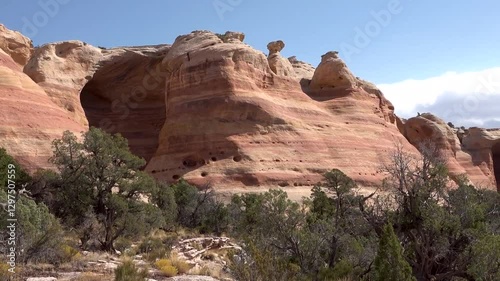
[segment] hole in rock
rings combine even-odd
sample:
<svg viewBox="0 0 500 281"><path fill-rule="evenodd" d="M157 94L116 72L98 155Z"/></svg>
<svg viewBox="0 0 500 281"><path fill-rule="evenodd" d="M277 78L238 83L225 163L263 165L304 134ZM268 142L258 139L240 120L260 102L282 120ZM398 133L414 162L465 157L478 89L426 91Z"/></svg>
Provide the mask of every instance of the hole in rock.
<svg viewBox="0 0 500 281"><path fill-rule="evenodd" d="M180 177L179 175L173 175L172 178L173 180L177 180L181 178Z"/></svg>
<svg viewBox="0 0 500 281"><path fill-rule="evenodd" d="M233 161L238 162L240 162L242 159L242 157L238 155L233 157Z"/></svg>
<svg viewBox="0 0 500 281"><path fill-rule="evenodd" d="M497 190L499 190L500 192L500 143L496 143L492 148L492 155L494 170L495 179L497 184Z"/></svg>
<svg viewBox="0 0 500 281"><path fill-rule="evenodd" d="M211 160L215 162L216 160L217 162L217 158L216 157L212 157Z"/></svg>
<svg viewBox="0 0 500 281"><path fill-rule="evenodd" d="M206 172L202 172L201 175L203 177L205 177L209 174Z"/></svg>
<svg viewBox="0 0 500 281"><path fill-rule="evenodd" d="M197 165L197 160L191 159L187 159L183 161L183 165L186 167L196 167Z"/></svg>
<svg viewBox="0 0 500 281"><path fill-rule="evenodd" d="M101 66L81 91L80 98L84 112L90 126L100 128L109 133L119 133L127 139L131 152L149 161L155 152L159 144L159 135L166 118L165 95L165 74L157 71L162 58L154 55L131 52L126 55L116 56L107 61L103 62Z"/></svg>

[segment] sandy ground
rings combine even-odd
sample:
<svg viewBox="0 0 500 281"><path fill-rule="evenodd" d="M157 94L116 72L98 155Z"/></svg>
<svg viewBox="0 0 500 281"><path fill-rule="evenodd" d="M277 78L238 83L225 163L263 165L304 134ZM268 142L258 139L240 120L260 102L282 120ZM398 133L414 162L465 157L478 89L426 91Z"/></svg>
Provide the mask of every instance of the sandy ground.
<svg viewBox="0 0 500 281"><path fill-rule="evenodd" d="M296 202L302 202L304 197L310 197L312 187L310 186L283 187L275 186L268 186L266 187L251 187L245 188L241 187L231 188L220 188L216 189L216 193L220 200L224 202L229 202L234 194L257 193L262 193L267 191L270 189L281 189L287 192L289 198ZM362 195L367 195L372 193L376 189L369 187L367 188L363 187L358 188L355 192Z"/></svg>

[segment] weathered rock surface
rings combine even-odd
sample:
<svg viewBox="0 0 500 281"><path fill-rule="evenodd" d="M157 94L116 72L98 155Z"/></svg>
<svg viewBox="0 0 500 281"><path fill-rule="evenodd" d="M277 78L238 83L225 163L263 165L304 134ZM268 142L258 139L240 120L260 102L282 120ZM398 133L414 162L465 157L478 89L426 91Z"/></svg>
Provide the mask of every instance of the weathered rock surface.
<svg viewBox="0 0 500 281"><path fill-rule="evenodd" d="M19 65L23 66L27 63L31 56L33 52L33 45L31 40L18 32L7 29L4 25L0 24L0 48L12 58Z"/></svg>
<svg viewBox="0 0 500 281"><path fill-rule="evenodd" d="M222 37L223 42L226 43L234 43L243 42L245 38L245 34L240 32L236 32L228 31Z"/></svg>
<svg viewBox="0 0 500 281"><path fill-rule="evenodd" d="M339 70L344 77L352 78L352 84L340 83L346 87L303 88L295 78L276 74L272 70L266 57L260 52L244 44L223 43L215 34L205 31L198 31L178 38L165 58L164 63L168 70L166 92L167 115L165 124L160 135L160 146L145 169L160 179L170 181L183 177L195 183L211 182L218 187L224 186L311 185L320 180L322 173L331 168L338 168L365 185L379 184L383 176L378 171L380 162L399 140L404 143L407 149L416 153L415 148L409 144L399 132L395 124L392 105L380 94L372 94L357 86L355 77L344 67ZM330 55L325 55L323 67L316 69L313 79L319 85L321 81L338 80L339 75L328 64L337 64L340 58L330 62ZM280 49L279 44L277 49L270 45L272 52Z"/></svg>
<svg viewBox="0 0 500 281"><path fill-rule="evenodd" d="M311 80L314 74L315 69L312 65L305 62L299 60L294 56L288 58L289 62L291 63L296 75L299 79L304 79Z"/></svg>
<svg viewBox="0 0 500 281"><path fill-rule="evenodd" d="M92 46L80 41L67 41L47 44L37 48L30 60L24 68L24 72L34 81L43 88L55 104L66 110L73 118L77 122L83 126L88 128L88 122L81 105L79 95L84 86L92 77L96 69L97 64L102 56L100 49Z"/></svg>
<svg viewBox="0 0 500 281"><path fill-rule="evenodd" d="M72 117L64 110L55 104L43 89L22 72L21 66L14 61L8 54L0 49L0 147L4 147L22 165L31 171L40 168L46 168L50 165L46 162L52 154L51 143L53 139L62 137L62 131L69 130L75 132L84 131L84 127L73 121Z"/></svg>
<svg viewBox="0 0 500 281"><path fill-rule="evenodd" d="M418 147L419 144L426 141L430 141L435 144L447 161L447 165L452 175L456 176L466 174L475 185L484 187L493 188L496 186L495 171L500 171L499 167L495 169L494 164L500 162L493 159L500 155L499 151L493 149L496 144L500 144L500 131L489 131L476 128L469 129L467 134L462 136L462 144L459 138L456 131L448 126L444 121L433 115L428 113L424 113L416 117L408 119L404 125L404 131L405 135L410 142Z"/></svg>

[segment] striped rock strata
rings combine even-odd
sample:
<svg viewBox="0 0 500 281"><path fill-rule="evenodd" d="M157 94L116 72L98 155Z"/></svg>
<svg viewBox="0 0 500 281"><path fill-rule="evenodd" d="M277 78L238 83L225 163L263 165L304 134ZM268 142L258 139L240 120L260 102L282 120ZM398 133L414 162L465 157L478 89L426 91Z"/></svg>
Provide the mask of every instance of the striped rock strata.
<svg viewBox="0 0 500 281"><path fill-rule="evenodd" d="M173 46L166 45L116 48L111 49L97 48L79 41L51 43L36 49L34 53L29 39L0 25L0 144L30 170L48 166L47 159L51 155L50 142L67 130L79 133L94 125L112 133L119 132L128 139L132 151L148 160L146 170L159 179L171 182L183 177L195 184L211 183L218 187L296 186L311 185L319 181L326 170L339 168L364 186L378 185L384 176L378 170L398 143L416 156L418 143L424 140L434 141L447 157L450 169L454 175L466 173L475 184L486 186L495 186L495 171L500 171L500 131L472 128L468 131L456 133L442 121L431 115L423 115L404 122L394 115L394 108L375 85L354 76L336 52L325 53L319 66L315 68L292 57L287 60L279 54L285 45L282 41L270 42L268 56L243 43L244 33L230 32L223 35L200 31L178 37Z"/></svg>
<svg viewBox="0 0 500 281"><path fill-rule="evenodd" d="M72 119L65 110L56 105L42 88L22 72L22 68L7 53L0 49L0 147L6 148L8 152L26 168L31 171L49 166L47 160L52 155L51 141L56 138L61 138L63 130L70 130L74 132L79 132L84 130L83 126Z"/></svg>
<svg viewBox="0 0 500 281"><path fill-rule="evenodd" d="M408 151L417 152L397 129L392 105L380 92L364 86L363 82L354 77L334 52L326 54L311 79L300 85L294 72L273 70L267 57L262 53L239 41L226 43L213 33L206 31L199 31L178 37L162 63L168 72L166 83L166 120L160 135L160 145L145 169L160 179L170 181L183 177L194 183L210 182L218 186L310 185L320 180L322 172L338 167L363 185L378 185L383 176L378 171L382 162L397 143L402 143Z"/></svg>

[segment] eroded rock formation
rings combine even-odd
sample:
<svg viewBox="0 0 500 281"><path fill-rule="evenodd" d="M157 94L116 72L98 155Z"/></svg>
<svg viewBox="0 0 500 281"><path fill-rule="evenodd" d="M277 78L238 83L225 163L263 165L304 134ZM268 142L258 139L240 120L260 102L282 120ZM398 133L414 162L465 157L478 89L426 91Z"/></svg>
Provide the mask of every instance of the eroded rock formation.
<svg viewBox="0 0 500 281"><path fill-rule="evenodd" d="M33 45L31 40L18 32L7 29L3 24L0 24L0 48L14 60L19 65L23 66L27 63L31 56L33 52Z"/></svg>
<svg viewBox="0 0 500 281"><path fill-rule="evenodd" d="M205 31L197 31L178 37L172 46L167 45L113 48L109 49L97 48L79 41L52 43L33 50L30 40L0 25L0 144L30 170L48 166L47 159L51 153L50 142L67 130L78 133L93 125L112 133L120 133L128 139L132 151L148 161L145 169L159 179L170 182L182 177L195 184L211 183L218 188L230 187L309 186L321 180L324 172L333 168L339 168L363 186L379 185L384 175L378 171L398 143L411 153L419 154L415 146L426 140L432 140L446 156L453 176L466 173L473 182L483 186L494 185L500 177L500 131L476 129L453 131L446 123L428 113L405 121L394 115L394 107L376 86L355 76L335 52L325 53L317 69L293 57L286 59L279 54L285 45L281 40L268 44L269 56L243 43L244 33L228 32L223 35Z"/></svg>
<svg viewBox="0 0 500 281"><path fill-rule="evenodd" d="M305 62L299 60L294 56L288 58L289 62L291 63L296 75L299 79L306 79L311 80L314 74L315 69L312 65Z"/></svg>
<svg viewBox="0 0 500 281"><path fill-rule="evenodd" d="M345 63L338 57L338 52L334 51L329 52L322 56L322 59L313 76L311 84L311 89L316 90L326 88L341 88L346 89L353 88L357 85L356 78L347 67Z"/></svg>
<svg viewBox="0 0 500 281"><path fill-rule="evenodd" d="M72 116L74 120L83 126L88 128L88 122L81 105L79 95L82 89L91 78L96 70L97 63L101 59L102 54L100 49L92 46L80 41L67 41L47 44L37 48L29 61L24 68L24 72L35 82L44 89L47 94L51 97L52 101L65 110Z"/></svg>
<svg viewBox="0 0 500 281"><path fill-rule="evenodd" d="M281 56L281 51L285 46L284 42L280 40L276 41L270 42L267 46L269 52L268 59L269 65L272 71L276 74L280 76L284 76L295 77L295 71L292 65L289 60Z"/></svg>

